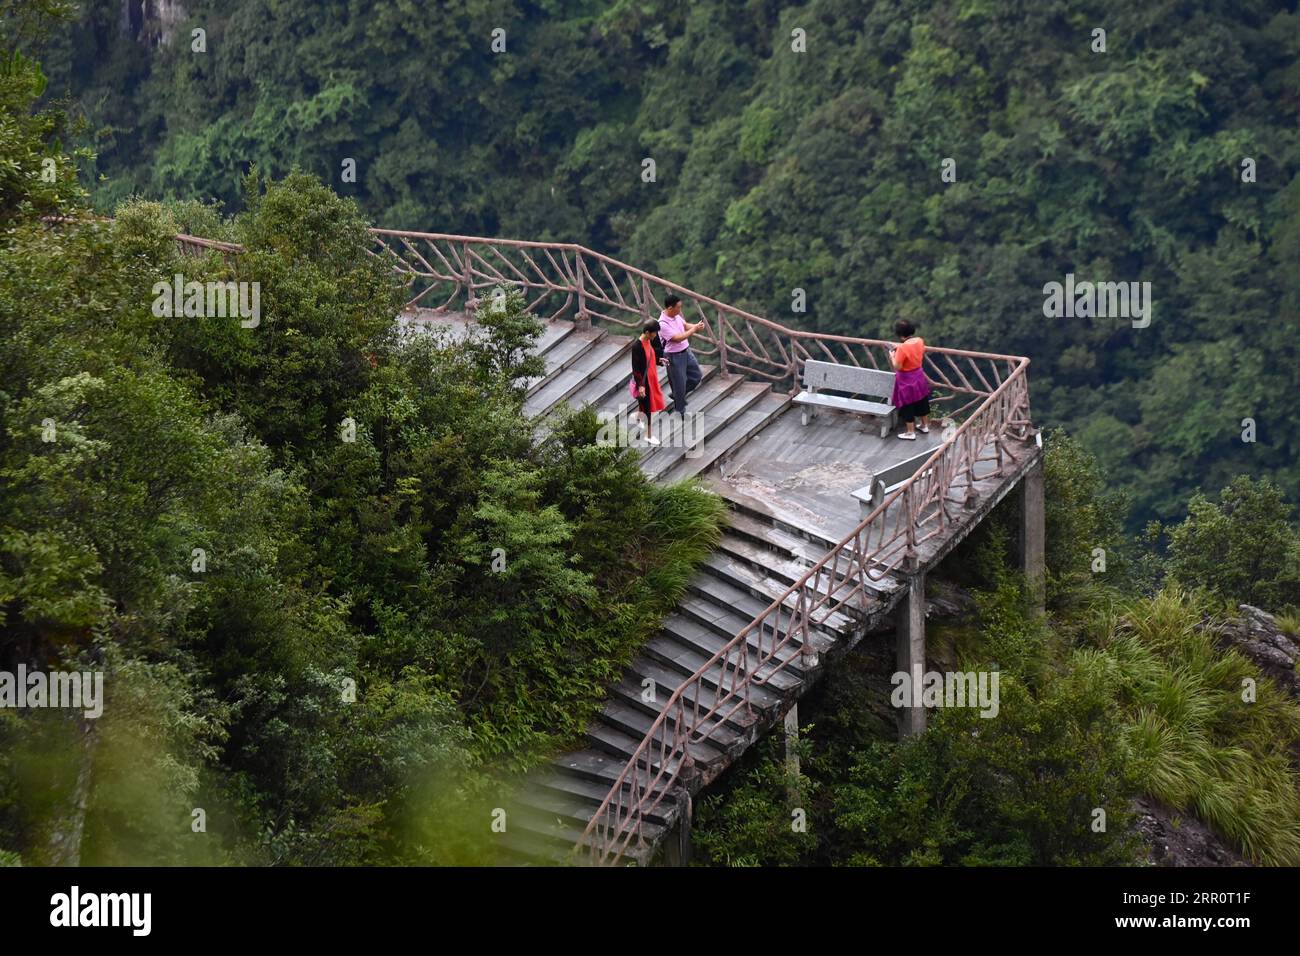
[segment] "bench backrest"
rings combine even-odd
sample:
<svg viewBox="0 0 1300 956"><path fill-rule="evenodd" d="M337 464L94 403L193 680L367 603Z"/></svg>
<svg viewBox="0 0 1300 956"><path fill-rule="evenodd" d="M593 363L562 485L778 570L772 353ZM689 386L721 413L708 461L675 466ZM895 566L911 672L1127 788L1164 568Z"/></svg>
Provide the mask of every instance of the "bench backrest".
<svg viewBox="0 0 1300 956"><path fill-rule="evenodd" d="M805 388L810 390L827 389L855 394L885 397L891 396L895 377L894 373L848 365L807 359L804 364L803 382Z"/></svg>
<svg viewBox="0 0 1300 956"><path fill-rule="evenodd" d="M874 482L878 482L889 488L905 480L915 474L922 464L935 452L935 448L932 447L895 464L876 472L874 476Z"/></svg>

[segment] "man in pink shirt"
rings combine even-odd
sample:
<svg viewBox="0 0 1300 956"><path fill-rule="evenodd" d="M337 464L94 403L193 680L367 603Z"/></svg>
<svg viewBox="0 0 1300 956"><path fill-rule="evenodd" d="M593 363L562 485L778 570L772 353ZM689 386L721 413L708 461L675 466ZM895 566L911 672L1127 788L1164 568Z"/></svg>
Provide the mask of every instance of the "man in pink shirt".
<svg viewBox="0 0 1300 956"><path fill-rule="evenodd" d="M674 413L686 414L686 397L700 383L702 372L689 344L690 337L703 328L705 323L686 323L682 315L680 298L670 294L664 301L664 308L659 318L659 335L663 342L663 350L668 362L668 375L671 388Z"/></svg>

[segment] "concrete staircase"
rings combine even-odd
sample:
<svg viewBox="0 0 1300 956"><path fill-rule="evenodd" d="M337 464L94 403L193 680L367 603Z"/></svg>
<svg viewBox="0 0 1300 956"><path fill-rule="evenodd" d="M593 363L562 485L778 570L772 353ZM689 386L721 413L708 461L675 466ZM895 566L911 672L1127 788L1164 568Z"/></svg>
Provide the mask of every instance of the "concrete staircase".
<svg viewBox="0 0 1300 956"><path fill-rule="evenodd" d="M787 407L790 397L738 376L720 374L715 366L701 365L703 377L690 398L689 411L702 419L684 432L680 416L673 417L674 401L665 374L660 379L669 406L655 417L663 445L655 447L638 440L633 443L641 455L643 472L654 480L671 483L701 474ZM549 322L536 348L546 363L546 373L526 383L525 415L542 422L564 404L574 407L593 406L599 413L629 416L637 409L627 390L630 368L628 337L599 330L579 330L571 320Z"/></svg>
<svg viewBox="0 0 1300 956"><path fill-rule="evenodd" d="M760 505L714 481L713 486L731 505L730 523L718 547L690 583L683 599L628 667L585 736L585 747L556 757L528 777L507 804L507 830L498 837L502 863L519 865L563 863L673 692L838 543L824 531L769 514ZM637 444L644 473L653 480L671 483L705 473L789 409L790 397L705 364L701 382L691 396L689 411L703 416L691 447L683 447L680 431L661 432L662 447ZM526 383L525 411L544 431L547 419L564 405L594 407L598 413L631 413L636 407L627 390L630 338L560 320L548 323L535 348L545 361L545 373ZM804 663L801 644L792 642L779 656L790 663L765 686L752 689L753 718L728 720L709 740L691 748L702 779L713 779L787 712L824 666L860 636L867 609L850 607L819 616L812 639L816 663ZM667 796L642 828L648 845L634 849L625 859L646 865L682 811L681 793ZM721 664L706 676L706 704L723 676ZM656 419L673 420L671 386L662 381L669 408ZM654 681L655 701L643 701L644 680ZM659 773L658 765L640 772Z"/></svg>
<svg viewBox="0 0 1300 956"><path fill-rule="evenodd" d="M731 523L720 544L688 586L688 593L627 669L587 733L584 748L557 757L530 776L508 804L508 827L500 839L503 863L547 865L564 861L675 689L765 609L836 543L816 528L785 525L723 490L732 507ZM683 448L677 432L662 433L663 447L640 447L641 468L654 481L673 482L703 474L789 408L789 397L738 376L725 375L708 365L688 407L704 419L692 448ZM569 321L550 322L537 347L546 364L545 374L527 383L525 413L542 423L565 403L615 415L636 409L627 392L629 339L599 330L580 330ZM697 765L710 780L760 736L763 728L778 720L810 684L815 671L862 630L852 609L823 616L814 635L817 665L805 666L798 643L781 651L790 664L766 686L753 689L754 720L730 720L710 739L692 750ZM649 844L628 855L644 865L681 812L677 794L665 799L643 828ZM723 670L720 664L707 679L709 694L716 689ZM643 701L644 680L654 681L655 702ZM672 397L666 376L663 385L671 421Z"/></svg>
<svg viewBox="0 0 1300 956"><path fill-rule="evenodd" d="M674 690L772 603L835 543L809 529L793 532L733 501L733 516L720 544L688 586L688 593L627 669L586 735L586 747L558 757L530 777L510 802L507 832L501 836L504 862L547 865L564 861ZM754 719L745 723L737 715L706 741L691 750L703 780L712 780L784 715L830 661L849 649L862 632L865 615L853 607L820 615L812 636L815 664L805 664L797 640L781 651L779 658L790 663L765 686L752 689ZM678 798L667 796L643 827L648 844L628 852L627 861L646 865L683 810ZM706 678L705 705L710 704L723 670L720 664ZM654 682L657 703L646 703L642 697L645 679ZM770 664L758 676L772 674Z"/></svg>

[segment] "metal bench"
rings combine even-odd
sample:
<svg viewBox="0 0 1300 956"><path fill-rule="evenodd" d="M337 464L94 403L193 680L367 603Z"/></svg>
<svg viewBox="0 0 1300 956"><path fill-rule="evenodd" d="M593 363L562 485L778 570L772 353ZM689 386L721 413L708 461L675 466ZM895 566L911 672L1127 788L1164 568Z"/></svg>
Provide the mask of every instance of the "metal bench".
<svg viewBox="0 0 1300 956"><path fill-rule="evenodd" d="M881 419L880 436L886 438L896 423L897 410L888 403L894 384L895 373L813 360L805 360L803 376L803 391L793 398L794 402L804 406L801 410L801 423L806 426L814 415L816 407L824 407L874 416ZM828 389L853 395L883 397L885 401L874 401L823 393L818 389Z"/></svg>
<svg viewBox="0 0 1300 956"><path fill-rule="evenodd" d="M860 516L865 517L888 496L904 484L935 452L936 448L932 447L873 474L864 486L853 491L852 495L860 502Z"/></svg>

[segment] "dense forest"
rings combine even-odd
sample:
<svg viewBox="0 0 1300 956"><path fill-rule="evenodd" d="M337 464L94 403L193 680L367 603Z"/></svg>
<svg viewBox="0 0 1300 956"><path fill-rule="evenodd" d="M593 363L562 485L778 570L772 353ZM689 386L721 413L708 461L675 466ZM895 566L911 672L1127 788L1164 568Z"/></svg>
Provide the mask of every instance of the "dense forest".
<svg viewBox="0 0 1300 956"><path fill-rule="evenodd" d="M1204 822L1247 862L1300 865L1300 703L1229 639L1242 602L1274 612L1278 633L1300 641L1300 425L1286 411L1300 382L1300 159L1296 139L1300 20L1287 4L879 2L532 3L276 2L0 1L0 667L98 668L112 677L103 720L0 708L0 864L438 864L494 862L486 820L515 775L577 737L628 658L674 604L726 518L721 502L695 484L651 485L629 450L598 445L594 414L575 410L542 437L521 411L539 325L515 296L470 339L404 335L392 322L403 290L368 250L367 224L581 242L786 323L873 337L910 317L935 344L1029 354L1034 418L1047 432L1049 616L1026 613L1007 507L994 512L938 575L974 602L937 640L954 662L1003 672L1003 721L943 710L919 740L896 743L869 676L849 667L821 691L796 780L775 753L756 753L699 807L700 862L716 864L1105 864L1138 862L1130 809L1141 798ZM150 308L159 275L231 280L236 266L219 252L181 260L176 231L240 242L239 273L262 283L257 335L221 318L170 321ZM1152 282L1153 320L1044 317L1043 286L1066 276ZM792 790L813 821L806 833L789 831Z"/></svg>
<svg viewBox="0 0 1300 956"><path fill-rule="evenodd" d="M702 0L684 3L466 0L441 4L192 0L144 6L164 12L145 22L126 16L123 0L87 0L73 29L59 32L45 54L49 98L67 97L97 158L82 171L102 212L129 195L218 200L232 212L248 201L240 183L251 163L276 177L296 166L315 172L379 226L581 243L781 322L880 338L898 317L915 320L934 344L1031 356L1036 419L1068 428L1133 497L1132 526L1181 516L1192 490L1218 491L1236 473L1272 476L1292 501L1300 497L1300 422L1284 412L1300 389L1300 73L1300 22L1294 3L1265 0L987 2ZM1124 318L1045 318L1043 287L1070 274L1091 281L1150 282L1152 309L1146 328ZM795 288L806 292L806 312L793 312ZM192 50L194 29L204 29L205 53ZM1245 418L1254 420L1254 442L1242 442Z"/></svg>
<svg viewBox="0 0 1300 956"><path fill-rule="evenodd" d="M5 176L0 185L0 667L103 668L111 686L103 720L68 722L57 711L0 709L0 852L33 864L490 862L476 799L499 801L510 774L580 732L622 664L674 602L717 529L721 504L692 486L650 486L630 449L597 445L595 415L577 412L541 440L522 416L522 382L539 360L520 357L541 328L514 295L474 340L402 339L393 322L402 289L368 249L369 239L355 204L302 173L272 184L246 179L242 214L222 226L246 247L239 268L261 282L261 320L255 334L220 317L176 324L153 310L157 276L230 277L221 255L180 262L175 215L153 202L123 203L112 222L51 231L40 216L78 213L84 200L69 158L58 153L61 116L30 110L45 80L35 60L7 53L0 88ZM57 158L62 175L44 182L41 158ZM201 811L209 839L191 839L193 813ZM212 211L187 208L194 223Z"/></svg>

